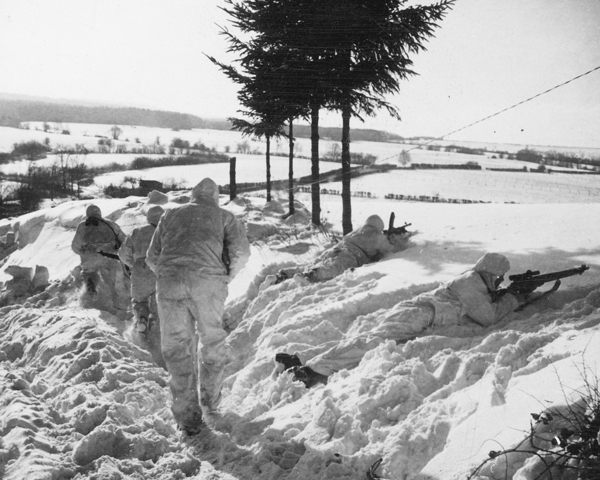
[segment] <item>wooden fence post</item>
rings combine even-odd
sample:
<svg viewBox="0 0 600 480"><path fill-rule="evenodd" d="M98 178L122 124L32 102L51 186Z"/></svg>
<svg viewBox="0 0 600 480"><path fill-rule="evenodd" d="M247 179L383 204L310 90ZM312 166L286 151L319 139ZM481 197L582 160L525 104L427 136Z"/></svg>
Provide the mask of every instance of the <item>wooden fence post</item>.
<svg viewBox="0 0 600 480"><path fill-rule="evenodd" d="M230 178L230 200L233 200L236 196L236 157L230 157L230 170L229 174Z"/></svg>

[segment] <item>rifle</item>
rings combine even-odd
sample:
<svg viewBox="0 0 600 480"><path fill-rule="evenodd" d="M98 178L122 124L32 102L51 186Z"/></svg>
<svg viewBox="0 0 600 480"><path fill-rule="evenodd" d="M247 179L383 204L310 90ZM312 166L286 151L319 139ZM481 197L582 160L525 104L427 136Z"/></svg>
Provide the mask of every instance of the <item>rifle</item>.
<svg viewBox="0 0 600 480"><path fill-rule="evenodd" d="M129 266L128 266L121 261L119 256L116 254L114 254L102 251L97 251L98 254L105 257L118 260L121 263L125 270L127 276L130 277L131 272Z"/></svg>
<svg viewBox="0 0 600 480"><path fill-rule="evenodd" d="M512 283L506 288L500 289L494 292L492 296L493 303L507 293L529 296L535 290L539 287L548 282L554 281L555 283L551 289L541 294L545 296L557 290L561 284L560 279L580 274L589 269L585 264L580 267L561 271L542 274L538 271L527 270L525 273L508 276ZM517 309L521 309L532 302L527 302Z"/></svg>
<svg viewBox="0 0 600 480"><path fill-rule="evenodd" d="M98 254L105 257L115 259L120 261L120 259L118 255L116 254L109 253L102 251L97 251Z"/></svg>
<svg viewBox="0 0 600 480"><path fill-rule="evenodd" d="M406 229L406 227L413 225L410 223L406 223L402 226L398 227L394 227L395 214L393 211L390 215L389 224L388 229L383 231L384 234L389 237L393 235L401 234L405 234L408 233Z"/></svg>

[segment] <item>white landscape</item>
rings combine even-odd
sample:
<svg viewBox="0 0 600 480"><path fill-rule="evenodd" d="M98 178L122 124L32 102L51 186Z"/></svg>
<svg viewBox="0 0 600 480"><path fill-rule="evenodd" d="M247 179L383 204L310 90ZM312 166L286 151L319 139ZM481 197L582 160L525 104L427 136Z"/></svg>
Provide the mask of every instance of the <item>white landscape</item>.
<svg viewBox="0 0 600 480"><path fill-rule="evenodd" d="M2 261L0 281L9 282L8 266L47 267L51 286L25 302L0 308L0 479L177 479L218 480L366 479L369 468L377 466L373 477L394 480L522 480L578 478L574 467L543 472L544 451L561 449L551 442L565 424L536 422L530 414L576 410L587 400L599 408L600 324L600 191L598 176L488 171L486 167L522 167L520 162L476 156L484 171L425 171L402 169L353 179L352 191L374 192L373 198L352 198L352 220L355 228L376 212L386 221L392 212L414 232L409 248L324 283L305 286L291 280L259 291L263 278L284 266L306 263L340 236L342 212L340 195L321 195L324 232L309 228L310 193L296 192L296 223L281 218L287 207L287 191L274 191L275 199L267 205L264 191L241 194L235 202L221 195L221 204L244 222L253 245L250 261L230 286L225 319L234 328L228 338L231 354L219 418L192 442L182 442L171 414L167 374L132 338L130 315L80 306L77 256L70 249L76 225L85 218L85 207L94 202L127 233L145 222L146 197L102 198L100 186L119 181L132 171L110 174L85 192L91 199L71 200L19 217L0 220L0 236L16 231L18 248ZM311 360L326 341L351 339L360 328L367 329L401 301L433 288L472 267L485 252L499 252L510 258L510 275L531 269L546 273L588 265L586 273L564 279L559 291L490 327L453 327L427 332L403 344L390 341L371 350L356 367L333 374L327 384L307 389L288 373L276 374L275 353L297 353L304 364ZM228 180L228 164L140 170L141 179L182 178L189 189L207 175L223 186ZM131 129L147 142L187 135L221 151L240 142L239 134L220 137L212 131L177 132ZM238 160L238 181L261 181L264 177L264 155ZM1 127L0 148L6 150L21 138L43 140L48 134ZM414 162L467 163L473 155L447 156L417 149L410 152ZM473 204L431 203L385 199L387 193L482 201ZM399 154L405 145L362 143L351 148L383 158ZM70 126L71 136L51 137L51 143L95 141L91 126ZM276 180L287 179L287 157L272 157ZM168 209L185 201L187 190L169 193ZM310 160L298 160L298 176L310 173ZM303 155L310 156L310 145L301 141ZM322 188L341 190L340 184L323 184ZM21 166L1 165L4 173ZM340 165L323 163L323 172Z"/></svg>

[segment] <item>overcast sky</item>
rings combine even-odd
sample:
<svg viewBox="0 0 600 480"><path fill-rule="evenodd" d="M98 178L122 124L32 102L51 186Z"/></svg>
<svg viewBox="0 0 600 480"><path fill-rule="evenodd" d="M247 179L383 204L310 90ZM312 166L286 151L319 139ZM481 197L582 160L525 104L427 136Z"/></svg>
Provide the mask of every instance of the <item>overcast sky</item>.
<svg viewBox="0 0 600 480"><path fill-rule="evenodd" d="M203 54L210 54L226 62L234 59L225 53L227 44L218 27L228 25L227 16L217 7L225 3L220 0L0 0L0 92L93 101L191 113L208 118L235 116L238 108L235 87ZM401 94L388 99L398 106L402 116L401 123L392 119L384 112L363 124L354 119L351 125L355 128L376 128L405 136L414 135L443 136L600 66L600 0L457 0L424 52L414 57L414 68L420 75L403 82ZM452 139L546 145L600 147L600 69L482 123L445 137ZM337 113L322 120L322 125L339 126L342 120Z"/></svg>

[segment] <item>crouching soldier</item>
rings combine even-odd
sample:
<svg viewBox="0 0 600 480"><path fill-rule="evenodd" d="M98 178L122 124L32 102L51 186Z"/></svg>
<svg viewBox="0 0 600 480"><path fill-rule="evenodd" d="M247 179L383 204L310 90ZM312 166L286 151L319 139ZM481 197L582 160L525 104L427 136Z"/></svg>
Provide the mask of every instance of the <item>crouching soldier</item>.
<svg viewBox="0 0 600 480"><path fill-rule="evenodd" d="M105 286L109 293L111 300L116 301L117 295L115 287L117 278L117 274L121 267L117 253L126 236L115 222L102 217L100 208L95 205L89 205L86 210L86 220L79 224L72 242L72 249L76 254L80 255L82 279L87 293L92 294L97 294L100 284Z"/></svg>
<svg viewBox="0 0 600 480"><path fill-rule="evenodd" d="M157 312L155 295L156 289L156 276L146 263L146 254L157 225L164 211L162 207L155 205L148 209L146 216L148 224L133 229L121 246L118 253L120 260L130 268L130 288L133 314L135 319L136 330L141 333L146 333L151 326L150 322L151 316L155 324L157 316Z"/></svg>
<svg viewBox="0 0 600 480"><path fill-rule="evenodd" d="M473 267L445 285L407 301L400 302L390 310L385 312L378 311L368 316L361 318L361 322L369 326L368 330L347 340L327 342L320 353L307 362L308 368L303 371L306 382L302 376L295 375L306 384L319 382L324 383L323 378L337 371L357 367L365 354L387 340L394 340L398 343L405 342L430 329L433 334L437 329L454 325L489 327L501 321L527 300L526 296L509 293L501 296L494 295L510 266L508 259L503 255L496 253L485 253Z"/></svg>

